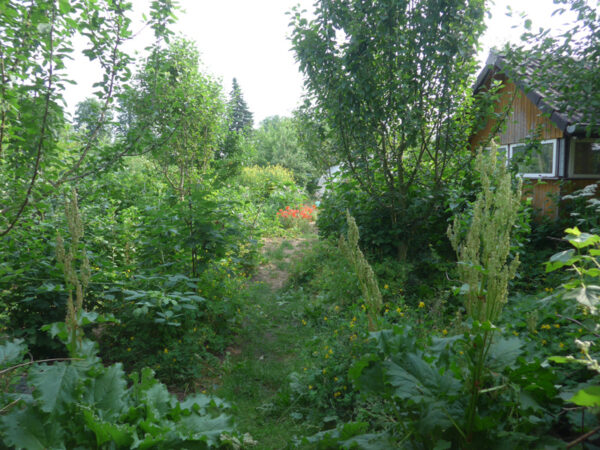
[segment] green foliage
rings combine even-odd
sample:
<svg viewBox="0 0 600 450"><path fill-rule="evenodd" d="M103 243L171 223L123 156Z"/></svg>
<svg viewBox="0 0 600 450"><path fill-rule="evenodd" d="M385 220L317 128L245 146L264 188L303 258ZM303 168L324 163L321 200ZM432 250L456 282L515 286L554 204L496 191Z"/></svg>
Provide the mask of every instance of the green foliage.
<svg viewBox="0 0 600 450"><path fill-rule="evenodd" d="M0 190L0 235L8 234L31 207L55 191L58 186L103 168L109 163L113 163L130 150L129 146L115 155L114 147L96 148L96 135L106 126L108 119L107 110L122 86L130 77L128 66L132 59L122 50L123 42L131 38L130 19L131 4L125 2L76 0L72 1L30 2L12 0L2 3L0 18L0 45L3 50L0 54ZM85 57L100 62L99 72L101 79L95 84L96 94L102 104L97 123L93 124L89 134L73 141L74 152L66 156L58 138L66 124L63 99L64 86L72 80L64 69L74 50L74 42L83 43ZM173 6L170 0L161 0L151 3L149 25L154 28L156 39L162 39L169 35L169 20L163 17L172 15Z"/></svg>
<svg viewBox="0 0 600 450"><path fill-rule="evenodd" d="M301 205L307 201L307 197L303 190L295 183L292 172L288 169L281 166L269 166L265 167L255 166L241 168L241 172L225 187L221 191L222 196L237 199L240 207L240 212L244 218L246 224L254 234L257 228L263 230L268 234L277 234L282 232L282 227L277 216L278 210L287 206Z"/></svg>
<svg viewBox="0 0 600 450"><path fill-rule="evenodd" d="M299 287L318 299L313 308L315 310L321 310L323 305L341 305L345 308L350 307L360 295L360 286L350 261L342 255L338 245L331 241L321 241L314 244L310 251L304 253L300 259L293 265L291 276L292 285Z"/></svg>
<svg viewBox="0 0 600 450"><path fill-rule="evenodd" d="M425 0L416 2L389 0L382 2L345 0L338 2L317 2L314 20L308 20L296 9L292 21L292 44L301 68L305 75L308 97L315 106L317 116L327 124L335 143L332 147L337 160L345 162L348 173L373 209L385 211L380 216L391 225L380 228L393 234L385 240L396 243L400 258L407 257L413 236L419 235L421 225L437 210L414 205L431 193L448 194L447 187L461 182L461 172L471 156L468 150L468 138L472 125L469 75L474 73L477 39L483 30L484 2L478 0L450 2ZM362 223L353 207L350 212ZM410 209L414 214L405 214Z"/></svg>
<svg viewBox="0 0 600 450"><path fill-rule="evenodd" d="M310 186L314 187L317 174L304 149L299 143L298 136L298 129L300 125L295 118L273 116L263 120L253 136L254 142L255 154L253 159L258 166L264 166L278 165L289 169L292 173L296 182L303 187Z"/></svg>
<svg viewBox="0 0 600 450"><path fill-rule="evenodd" d="M431 189L413 187L406 193L402 216L396 217L392 213L393 193L383 192L376 202L349 174L341 174L340 179L329 184L321 201L317 223L320 235L324 237L336 236L346 231L345 211L348 210L355 219L360 230L361 244L368 252L383 256L389 256L414 263L426 260L429 256L429 247L447 257L451 254L451 248L444 236L453 208L459 208L456 197L465 195L464 188L448 190L443 188ZM466 185L473 176L467 170L461 176ZM428 214L422 215L425 210ZM429 271L435 270L432 266Z"/></svg>
<svg viewBox="0 0 600 450"><path fill-rule="evenodd" d="M165 180L183 202L192 190L206 175L226 128L225 104L221 94L221 85L199 71L199 52L192 42L180 38L175 40L165 49L155 49L140 68L135 80L135 85L129 88L123 100L123 105L129 118L129 126L126 132L127 139L137 139L136 147L142 149L146 146L152 149L152 159L157 170L163 174ZM146 133L148 128L153 130L152 134Z"/></svg>
<svg viewBox="0 0 600 450"><path fill-rule="evenodd" d="M185 446L191 445L201 448L219 447L228 440L223 434L231 431L230 419L223 413L228 406L219 401L202 396L191 397L180 403L168 392L166 386L154 380L154 372L147 368L141 371L141 378L135 373L131 378L132 383L129 388L121 363L105 367L97 356L97 343L86 338L83 331L83 326L106 322L107 318L83 310L83 298L90 279L89 261L81 240L84 234L75 192L66 203L66 215L71 239L68 250L59 233L57 241L57 258L62 267L68 293L66 320L42 327L54 337L58 337L66 347L70 357L67 361L55 361L52 365L27 363L14 365L26 350L21 341L14 341L0 346L1 365L14 364L0 372L0 377L9 377L0 396L3 414L0 418L0 437L4 445L16 448L54 448L95 447L110 444L112 448L137 448ZM16 390L12 376L26 379L25 389Z"/></svg>
<svg viewBox="0 0 600 450"><path fill-rule="evenodd" d="M10 401L0 419L0 437L4 445L14 448L41 449L46 448L103 447L110 444L112 448L139 448L184 446L198 448L210 448L222 446L228 439L223 435L232 431L230 419L225 413L229 406L218 399L196 394L180 403L154 377L154 372L148 369L127 378L120 364L105 367L92 354L85 358L69 362L56 362L52 365L36 364L29 369L27 375L27 393L3 391L0 396L3 405ZM0 354L14 351L15 342L0 345Z"/></svg>
<svg viewBox="0 0 600 450"><path fill-rule="evenodd" d="M83 133L89 138L95 133L94 139L101 140L110 139L112 134L112 110L105 111L101 102L95 98L91 97L77 104L75 114L73 127L75 131Z"/></svg>

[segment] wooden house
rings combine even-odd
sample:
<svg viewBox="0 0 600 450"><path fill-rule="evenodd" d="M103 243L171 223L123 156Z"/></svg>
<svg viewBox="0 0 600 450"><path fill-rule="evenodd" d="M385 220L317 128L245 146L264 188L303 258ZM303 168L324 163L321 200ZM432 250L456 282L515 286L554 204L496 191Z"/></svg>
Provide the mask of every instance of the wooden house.
<svg viewBox="0 0 600 450"><path fill-rule="evenodd" d="M567 107L562 111L556 108L555 93L551 85L541 88L531 81L540 68L540 61L532 58L512 65L505 56L492 52L478 78L474 87L475 94L490 87L495 82L500 84L494 107L495 115L480 130L470 138L473 149L480 145L487 147L494 136L499 142L499 151L506 155L510 164L515 164L518 172L524 179L524 194L532 199L533 207L544 216L556 218L559 212L559 202L563 195L600 181L600 137L597 131L600 127L590 127L576 107Z"/></svg>

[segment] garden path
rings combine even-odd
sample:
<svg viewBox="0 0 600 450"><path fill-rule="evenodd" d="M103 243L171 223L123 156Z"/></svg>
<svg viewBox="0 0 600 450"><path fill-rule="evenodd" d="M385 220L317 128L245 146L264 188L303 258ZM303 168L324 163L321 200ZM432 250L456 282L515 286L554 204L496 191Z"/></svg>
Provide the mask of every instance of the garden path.
<svg viewBox="0 0 600 450"><path fill-rule="evenodd" d="M286 394L290 373L301 371L305 362L302 356L305 342L312 337L311 331L301 324L301 316L308 298L288 286L291 268L295 260L317 240L315 235L299 238L268 238L263 241L262 262L243 295L246 301L240 312L243 317L243 326L234 344L228 350L222 365L221 374L212 391L221 397L236 405L236 420L239 430L249 432L258 443L257 449L285 448L292 436L309 434L316 430L307 430L306 425L292 418L289 411L293 405L287 405Z"/></svg>

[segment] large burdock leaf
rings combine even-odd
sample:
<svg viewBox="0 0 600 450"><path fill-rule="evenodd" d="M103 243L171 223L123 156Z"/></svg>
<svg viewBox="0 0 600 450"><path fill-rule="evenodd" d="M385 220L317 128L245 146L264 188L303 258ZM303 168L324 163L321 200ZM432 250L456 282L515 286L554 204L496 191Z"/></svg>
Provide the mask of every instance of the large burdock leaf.
<svg viewBox="0 0 600 450"><path fill-rule="evenodd" d="M222 414L216 417L211 417L208 415L202 415L192 412L189 416L181 418L177 426L177 430L188 439L199 441L204 441L211 445L218 445L220 434L231 432L232 430L231 420L229 416Z"/></svg>
<svg viewBox="0 0 600 450"><path fill-rule="evenodd" d="M86 396L86 403L96 408L95 413L103 420L112 420L117 418L125 407L125 403L127 392L127 384L124 372L120 363L109 367L100 375L93 380L92 385L87 391Z"/></svg>
<svg viewBox="0 0 600 450"><path fill-rule="evenodd" d="M449 371L442 374L439 370L422 359L419 355L413 354L407 354L398 364L392 361L387 361L383 364L385 368L387 380L395 388L395 395L402 399L411 399L416 402L429 401L440 396L453 396L459 393L461 385L459 381L455 379Z"/></svg>
<svg viewBox="0 0 600 450"><path fill-rule="evenodd" d="M99 417L94 415L92 411L88 409L84 409L83 414L86 425L93 431L96 437L97 446L100 446L106 443L111 442L120 447L129 448L133 442L133 435L135 431L135 427L127 424L118 424L104 421Z"/></svg>
<svg viewBox="0 0 600 450"><path fill-rule="evenodd" d="M23 339L16 339L0 345L0 367L7 366L11 364L15 364L20 362L23 355L27 352L27 348L25 344Z"/></svg>
<svg viewBox="0 0 600 450"><path fill-rule="evenodd" d="M31 450L59 449L65 449L63 434L63 429L59 424L52 421L48 421L44 414L32 406L25 409L13 408L8 414L0 417L0 434L3 439L0 446L10 448L15 448Z"/></svg>
<svg viewBox="0 0 600 450"><path fill-rule="evenodd" d="M51 366L45 365L39 365L31 369L29 376L30 383L34 388L34 396L39 402L39 406L42 411L53 414L56 411L60 413L65 413L65 405L73 404L77 402L77 389L78 374L76 369L70 365L65 363L57 363Z"/></svg>

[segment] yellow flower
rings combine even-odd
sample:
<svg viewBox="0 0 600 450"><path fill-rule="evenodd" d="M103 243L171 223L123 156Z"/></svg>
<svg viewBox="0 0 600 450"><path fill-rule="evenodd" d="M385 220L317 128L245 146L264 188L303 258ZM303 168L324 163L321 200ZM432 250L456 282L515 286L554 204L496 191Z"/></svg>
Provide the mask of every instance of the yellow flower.
<svg viewBox="0 0 600 450"><path fill-rule="evenodd" d="M338 377L334 377L334 381L338 382L336 381L338 381Z"/></svg>
<svg viewBox="0 0 600 450"><path fill-rule="evenodd" d="M132 342L134 340L134 336L131 336L130 339Z"/></svg>
<svg viewBox="0 0 600 450"><path fill-rule="evenodd" d="M559 346L561 349L564 348L565 345L562 341L561 343L560 341Z"/></svg>
<svg viewBox="0 0 600 450"><path fill-rule="evenodd" d="M384 289L388 289L389 287L386 283L384 286Z"/></svg>
<svg viewBox="0 0 600 450"><path fill-rule="evenodd" d="M461 355L464 355L464 352L463 351L459 351L460 356Z"/></svg>
<svg viewBox="0 0 600 450"><path fill-rule="evenodd" d="M560 324L557 323L555 324L554 325L555 328L560 328Z"/></svg>
<svg viewBox="0 0 600 450"><path fill-rule="evenodd" d="M302 369L305 371L307 371L307 368L305 367Z"/></svg>
<svg viewBox="0 0 600 450"><path fill-rule="evenodd" d="M547 342L544 338L541 343L543 344L541 345L546 345Z"/></svg>
<svg viewBox="0 0 600 450"><path fill-rule="evenodd" d="M389 309L386 308L384 312L384 314L388 314L389 313Z"/></svg>
<svg viewBox="0 0 600 450"><path fill-rule="evenodd" d="M425 303L422 301L418 304L418 308L423 308L425 307Z"/></svg>
<svg viewBox="0 0 600 450"><path fill-rule="evenodd" d="M326 374L327 373L327 369L323 369L322 372L324 374Z"/></svg>
<svg viewBox="0 0 600 450"><path fill-rule="evenodd" d="M544 324L539 328L547 330L551 329L551 326L547 324Z"/></svg>
<svg viewBox="0 0 600 450"><path fill-rule="evenodd" d="M583 332L583 329L582 328L578 328L578 332L581 333Z"/></svg>
<svg viewBox="0 0 600 450"><path fill-rule="evenodd" d="M337 305L334 307L335 311L339 311L339 309L340 309L338 305Z"/></svg>
<svg viewBox="0 0 600 450"><path fill-rule="evenodd" d="M166 348L164 348L164 352L165 354L169 353L169 350Z"/></svg>
<svg viewBox="0 0 600 450"><path fill-rule="evenodd" d="M313 386L311 385L309 385L308 388L310 390L312 390Z"/></svg>
<svg viewBox="0 0 600 450"><path fill-rule="evenodd" d="M127 352L130 352L131 350L131 349L129 346L127 349Z"/></svg>
<svg viewBox="0 0 600 450"><path fill-rule="evenodd" d="M519 336L519 333L517 331L513 331L513 333L515 336Z"/></svg>
<svg viewBox="0 0 600 450"><path fill-rule="evenodd" d="M307 325L306 319L305 321L303 318L302 323L303 325Z"/></svg>
<svg viewBox="0 0 600 450"><path fill-rule="evenodd" d="M447 329L443 329L442 332L442 333L445 337L448 333Z"/></svg>
<svg viewBox="0 0 600 450"><path fill-rule="evenodd" d="M396 310L397 313L401 313L401 308L399 307L397 307Z"/></svg>
<svg viewBox="0 0 600 450"><path fill-rule="evenodd" d="M327 316L324 316L324 320L327 321L328 320Z"/></svg>
<svg viewBox="0 0 600 450"><path fill-rule="evenodd" d="M325 357L325 359L328 359L329 358L329 354L326 354Z"/></svg>

